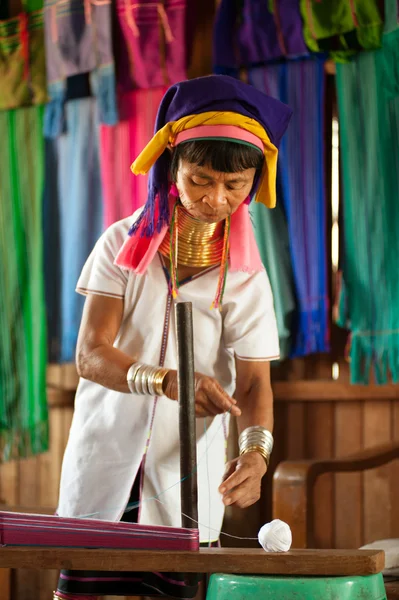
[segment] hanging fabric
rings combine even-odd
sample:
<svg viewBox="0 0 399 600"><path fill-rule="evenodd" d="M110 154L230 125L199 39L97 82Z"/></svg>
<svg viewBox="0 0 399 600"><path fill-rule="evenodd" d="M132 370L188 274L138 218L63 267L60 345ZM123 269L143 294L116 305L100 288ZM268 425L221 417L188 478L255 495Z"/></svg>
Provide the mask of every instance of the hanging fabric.
<svg viewBox="0 0 399 600"><path fill-rule="evenodd" d="M180 81L187 79L186 34L186 18L187 0L161 0L157 2L144 1L138 2L131 0L116 0L117 23L116 48L118 67L118 83L122 91L129 91L140 88L150 88L168 86Z"/></svg>
<svg viewBox="0 0 399 600"><path fill-rule="evenodd" d="M0 110L6 110L26 106L44 104L48 99L47 95L44 42L44 23L43 10L39 9L31 12L23 12L17 17L0 22Z"/></svg>
<svg viewBox="0 0 399 600"><path fill-rule="evenodd" d="M46 140L46 165L47 169L44 218L45 246L46 297L48 328L48 341L50 360L56 362L70 362L74 360L77 339L84 301L75 291L76 284L83 266L103 229L102 191L99 158L98 119L97 106L93 97L69 101L66 105L66 116L67 132L55 140Z"/></svg>
<svg viewBox="0 0 399 600"><path fill-rule="evenodd" d="M347 61L360 50L373 50L381 47L381 41L384 23L384 0L325 0L321 2L317 0L300 0L301 12L303 20L303 32L307 46L312 52L329 52L331 57L339 61Z"/></svg>
<svg viewBox="0 0 399 600"><path fill-rule="evenodd" d="M326 216L324 170L324 61L316 59L303 59L248 70L250 84L282 101L293 109L293 117L281 146L279 162L282 181L282 195L288 226L291 255L298 306L298 311L290 357L297 357L315 353L329 351L329 303L327 279Z"/></svg>
<svg viewBox="0 0 399 600"><path fill-rule="evenodd" d="M39 106L0 113L0 159L1 163L0 196L0 281L2 292L0 318L0 460L6 461L15 458L20 458L43 452L48 449L48 417L46 395L46 340L42 266L42 231L41 222L44 173L43 163L44 153L42 133L42 110Z"/></svg>
<svg viewBox="0 0 399 600"><path fill-rule="evenodd" d="M339 308L338 324L351 330L350 359L351 383L368 384L372 372L377 383L399 382L399 280L397 276L397 263L399 252L399 204L397 200L399 185L399 94L397 64L399 53L399 32L395 16L393 23L388 20L381 50L360 55L348 65L337 65L337 79L343 182L343 194L344 242L342 287ZM387 6L394 8L395 0L388 0Z"/></svg>
<svg viewBox="0 0 399 600"><path fill-rule="evenodd" d="M239 68L252 66L282 58L290 58L307 55L308 51L303 38L301 17L299 9L299 0L233 0L221 0L215 19L213 42L214 53L213 60L215 71L234 74Z"/></svg>
<svg viewBox="0 0 399 600"><path fill-rule="evenodd" d="M46 63L50 104L46 107L45 120L45 137L56 137L65 131L65 105L67 93L67 78L73 76L85 73L90 75L91 92L97 98L100 121L111 126L118 121L115 74L112 44L112 23L111 0L45 0Z"/></svg>
<svg viewBox="0 0 399 600"><path fill-rule="evenodd" d="M139 177L133 176L129 167L152 137L157 111L166 88L157 88L152 90L139 90L120 96L120 109L121 121L115 127L101 127L100 132L101 156L101 172L104 200L104 219L105 227L109 227L113 223L132 214L138 208L144 204L147 198L147 177Z"/></svg>
<svg viewBox="0 0 399 600"><path fill-rule="evenodd" d="M273 210L268 209L260 203L252 202L250 206L251 219L260 254L271 284L272 289L279 336L280 354L280 360L288 359L292 348L292 333L294 329L296 313L295 287L290 254L288 228L282 200L281 181L281 175L278 173L277 184L277 204Z"/></svg>

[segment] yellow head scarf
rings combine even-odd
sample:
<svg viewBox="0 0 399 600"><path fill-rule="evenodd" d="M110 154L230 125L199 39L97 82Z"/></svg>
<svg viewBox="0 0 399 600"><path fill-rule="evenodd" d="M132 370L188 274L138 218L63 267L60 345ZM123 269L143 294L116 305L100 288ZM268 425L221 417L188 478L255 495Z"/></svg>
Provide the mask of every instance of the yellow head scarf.
<svg viewBox="0 0 399 600"><path fill-rule="evenodd" d="M190 115L168 123L156 133L134 162L131 168L134 174L146 174L169 145L173 145L177 135L183 131L203 125L235 125L255 135L262 141L264 148L264 162L256 197L256 202L261 202L269 208L274 208L276 204L276 181L278 150L271 142L265 129L255 120L234 112L209 111L196 115Z"/></svg>

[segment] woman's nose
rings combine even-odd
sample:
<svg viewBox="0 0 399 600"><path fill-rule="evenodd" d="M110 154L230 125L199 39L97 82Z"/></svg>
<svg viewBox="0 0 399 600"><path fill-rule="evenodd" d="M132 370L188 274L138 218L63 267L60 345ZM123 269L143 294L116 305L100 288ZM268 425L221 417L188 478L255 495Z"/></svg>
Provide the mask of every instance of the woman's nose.
<svg viewBox="0 0 399 600"><path fill-rule="evenodd" d="M215 210L220 208L226 204L226 200L225 193L224 189L222 187L216 189L204 197L204 202L213 209Z"/></svg>

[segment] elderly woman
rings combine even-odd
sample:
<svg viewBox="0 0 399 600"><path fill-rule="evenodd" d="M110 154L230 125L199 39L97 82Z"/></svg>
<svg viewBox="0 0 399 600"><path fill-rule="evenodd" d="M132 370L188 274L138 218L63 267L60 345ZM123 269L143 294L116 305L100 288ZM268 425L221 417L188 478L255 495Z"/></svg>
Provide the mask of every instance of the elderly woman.
<svg viewBox="0 0 399 600"><path fill-rule="evenodd" d="M180 526L179 445L176 365L177 361L173 306L176 301L189 301L193 303L195 350L200 542L209 544L219 540L225 505L248 507L259 499L262 479L266 472L272 447L273 411L269 363L279 356L278 336L270 286L258 253L247 208L252 197L272 208L275 203L275 184L278 143L286 128L292 111L246 84L224 76L209 76L174 85L166 92L159 109L154 137L133 164L135 174L150 172L148 200L142 210L110 227L98 241L81 274L76 291L87 295L77 349L77 367L81 378L76 397L75 412L63 463L58 514L65 517L91 516L98 519L135 521L146 524ZM54 598L81 598L94 595L166 595L183 598L194 597L196 590L177 575L126 573L77 573L63 571ZM226 466L226 438L230 414L236 417L240 434L238 456ZM138 510L128 510L136 502Z"/></svg>

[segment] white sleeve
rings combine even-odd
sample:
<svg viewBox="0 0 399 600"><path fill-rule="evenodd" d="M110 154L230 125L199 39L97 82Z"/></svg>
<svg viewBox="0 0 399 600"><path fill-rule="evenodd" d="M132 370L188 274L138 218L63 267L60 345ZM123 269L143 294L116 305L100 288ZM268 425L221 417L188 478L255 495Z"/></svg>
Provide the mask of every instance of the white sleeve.
<svg viewBox="0 0 399 600"><path fill-rule="evenodd" d="M232 286L227 297L223 303L224 323L224 341L226 348L231 349L240 360L270 361L279 359L279 340L271 288L267 273L263 271L252 275L244 274L239 278L240 274L235 273L236 284Z"/></svg>
<svg viewBox="0 0 399 600"><path fill-rule="evenodd" d="M100 237L85 264L82 271L77 284L76 291L82 295L95 294L118 298L124 298L128 276L128 272L115 265L114 260L125 239L129 227L123 226L123 222L118 222L106 230L104 234Z"/></svg>

